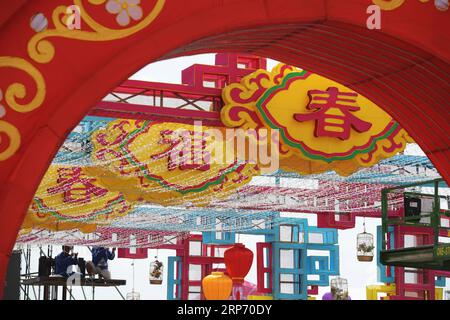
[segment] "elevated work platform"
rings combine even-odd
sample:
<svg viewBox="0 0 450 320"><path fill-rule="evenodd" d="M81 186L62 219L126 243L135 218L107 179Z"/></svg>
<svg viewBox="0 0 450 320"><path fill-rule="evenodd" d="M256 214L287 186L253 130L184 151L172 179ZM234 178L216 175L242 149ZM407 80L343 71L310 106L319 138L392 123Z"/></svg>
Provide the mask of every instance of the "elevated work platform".
<svg viewBox="0 0 450 320"><path fill-rule="evenodd" d="M125 298L117 287L126 285L126 280L118 280L112 279L108 280L95 278L84 278L78 279L72 283L67 281L67 278L54 276L48 277L35 277L22 280L21 284L24 286L38 286L39 288L38 297L34 296L40 300L58 300L59 297L57 288L62 287L61 294L61 300L67 300L69 294L69 300L76 300L72 294L72 287L81 287L85 301L87 299L83 287L88 287L92 288L92 300L95 300L95 287L114 287L124 301ZM40 292L42 287L44 288L42 298Z"/></svg>
<svg viewBox="0 0 450 320"><path fill-rule="evenodd" d="M403 186L399 186L382 190L382 240L380 254L380 262L385 265L423 269L450 271L450 244L447 240L450 236L449 198L438 193L445 185L443 179L431 180ZM389 215L389 201L403 201L402 215L395 217ZM430 194L415 191L415 189L434 185L434 193ZM411 244L406 244L406 238Z"/></svg>
<svg viewBox="0 0 450 320"><path fill-rule="evenodd" d="M126 285L126 280L121 280L109 279L111 280L100 279L82 278L78 282L74 282L71 286L86 286L93 287L91 286L100 287L113 287ZM49 286L67 286L67 279L63 277L36 277L28 279L22 281L22 285L28 285Z"/></svg>
<svg viewBox="0 0 450 320"><path fill-rule="evenodd" d="M404 248L392 250L382 250L380 253L380 259L382 264L403 267L421 268L428 269L450 271L450 244L441 244L436 247L432 245L408 248Z"/></svg>

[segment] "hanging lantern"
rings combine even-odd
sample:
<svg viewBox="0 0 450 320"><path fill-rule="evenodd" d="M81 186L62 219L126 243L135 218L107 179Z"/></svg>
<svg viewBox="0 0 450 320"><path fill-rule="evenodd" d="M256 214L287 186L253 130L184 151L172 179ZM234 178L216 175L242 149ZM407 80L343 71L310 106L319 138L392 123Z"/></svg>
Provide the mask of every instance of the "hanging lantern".
<svg viewBox="0 0 450 320"><path fill-rule="evenodd" d="M374 252L374 236L371 234L366 232L365 227L365 221L364 223L364 229L363 233L359 233L357 236L357 257L358 261L367 262L369 262L373 260Z"/></svg>
<svg viewBox="0 0 450 320"><path fill-rule="evenodd" d="M140 293L136 291L133 290L132 292L128 293L127 292L126 299L127 300L140 300Z"/></svg>
<svg viewBox="0 0 450 320"><path fill-rule="evenodd" d="M247 248L242 244L238 243L224 252L224 260L226 267L228 273L232 279L234 284L243 284L245 276L249 273L253 260L253 252Z"/></svg>
<svg viewBox="0 0 450 320"><path fill-rule="evenodd" d="M347 279L342 278L338 277L339 278L333 279L331 281L331 285L330 283L331 289L331 293L334 301L335 300L349 300L348 289L348 283Z"/></svg>
<svg viewBox="0 0 450 320"><path fill-rule="evenodd" d="M135 268L134 259L131 265L132 265L132 273L133 277L132 279L133 285L132 292L126 294L126 300L140 300L140 293L136 291L135 290Z"/></svg>
<svg viewBox="0 0 450 320"><path fill-rule="evenodd" d="M162 262L160 262L155 256L156 260L150 263L149 275L150 283L151 284L161 285L163 281L163 269L164 267Z"/></svg>
<svg viewBox="0 0 450 320"><path fill-rule="evenodd" d="M207 300L228 300L230 296L232 290L233 282L230 277L229 277L222 272L212 272L211 274L203 278L202 282L203 294Z"/></svg>

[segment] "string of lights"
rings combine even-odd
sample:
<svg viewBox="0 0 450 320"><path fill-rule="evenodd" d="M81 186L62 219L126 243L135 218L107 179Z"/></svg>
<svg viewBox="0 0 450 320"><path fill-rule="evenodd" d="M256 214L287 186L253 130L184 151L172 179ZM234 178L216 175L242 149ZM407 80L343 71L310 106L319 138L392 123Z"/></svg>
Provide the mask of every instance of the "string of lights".
<svg viewBox="0 0 450 320"><path fill-rule="evenodd" d="M122 236L132 234L138 238L142 238L146 235L156 235L155 242L149 238L134 245L151 247L160 245L164 238L157 238L170 232L173 239L180 239L190 232L225 231L233 230L237 231L255 227L250 221L277 223L273 216L274 211L290 211L310 213L337 213L341 214L380 211L380 192L383 187L405 184L439 178L439 175L427 157L400 154L392 158L384 160L374 167L362 169L346 178L332 172L309 175L301 175L280 170L268 175L255 176L250 183L237 189L233 184L225 184L218 191L221 195L215 199L208 199L193 192L184 196L182 202L175 205L172 199L160 199L156 205L145 201L129 203L134 208L128 215L113 220L99 221L95 233L84 234L77 230L53 231L37 229L22 235L18 238L18 243L48 244L58 243L62 240L74 244L94 243L99 244L111 244L109 237L113 233L119 236L121 246L129 246L129 239ZM96 157L93 153L91 138L100 130L105 130L109 120L86 117L69 136L55 157L53 165L68 167L93 168L97 167L109 169L103 176L115 171L117 163L126 163L122 170L127 173L125 179L135 179L134 183L129 183L119 191L122 195L131 192L139 192L157 195L168 191L165 186L153 184L148 189L138 184L142 168L129 162L126 155L107 158ZM89 215L83 203L66 203L54 206L50 210L76 210L78 214L74 221L80 223L87 222L92 223L92 219L83 217ZM208 173L198 173L195 179L187 172L182 172L176 177L181 181L188 179L191 184L199 183L208 177ZM136 152L147 152L152 144L157 144L160 139L155 139L137 147ZM393 209L403 204L401 196L389 200ZM43 180L39 190L45 190L53 186L53 181ZM103 195L91 195L90 203L94 205L101 202ZM45 201L52 197L48 194L38 192L35 197ZM252 178L251 168L245 168L241 174ZM148 162L154 170L165 170L163 166ZM57 190L62 193L70 190L63 186ZM31 206L30 213L36 213Z"/></svg>

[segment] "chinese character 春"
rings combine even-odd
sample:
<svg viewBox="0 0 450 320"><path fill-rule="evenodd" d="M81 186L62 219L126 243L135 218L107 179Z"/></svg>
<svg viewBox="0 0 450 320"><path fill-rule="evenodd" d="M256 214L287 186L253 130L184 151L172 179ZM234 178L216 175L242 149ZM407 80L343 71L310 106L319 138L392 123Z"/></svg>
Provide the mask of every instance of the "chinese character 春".
<svg viewBox="0 0 450 320"><path fill-rule="evenodd" d="M64 197L64 202L69 203L85 203L90 202L92 194L93 195L98 197L103 196L107 193L107 190L96 186L93 183L96 179L86 177L82 172L80 167L74 168L62 168L58 169L58 173L57 186L48 189L49 194L55 195L53 194L63 193Z"/></svg>
<svg viewBox="0 0 450 320"><path fill-rule="evenodd" d="M316 90L310 90L308 94L310 98L310 103L306 108L315 112L304 114L294 114L294 119L300 122L315 120L315 137L334 137L343 140L347 140L350 136L351 127L359 133L367 131L371 128L372 124L364 121L356 117L351 113L360 110L356 100L358 94L351 92L339 92L338 88L334 87L330 87L326 91Z"/></svg>
<svg viewBox="0 0 450 320"><path fill-rule="evenodd" d="M160 132L162 138L159 143L168 145L168 148L162 152L151 156L151 158L155 160L168 157L168 170L173 170L177 168L181 170L190 169L205 171L210 169L210 154L206 149L206 134L202 132L197 132L186 130L175 131L171 130L165 130Z"/></svg>

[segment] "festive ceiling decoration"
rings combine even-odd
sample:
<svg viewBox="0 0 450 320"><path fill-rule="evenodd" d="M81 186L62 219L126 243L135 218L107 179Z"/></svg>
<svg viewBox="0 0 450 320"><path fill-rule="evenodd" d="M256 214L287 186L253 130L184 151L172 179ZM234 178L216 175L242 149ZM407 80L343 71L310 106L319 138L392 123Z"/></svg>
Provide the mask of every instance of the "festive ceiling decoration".
<svg viewBox="0 0 450 320"><path fill-rule="evenodd" d="M96 218L93 222L89 217L89 212L104 204L106 199L101 189L108 190L108 195L126 195L127 201L139 199L146 195L150 202L163 204L167 206L179 203L178 198L162 200L161 195L169 193L163 181L180 181L185 184L186 170L196 174L196 178L189 180L192 185L202 176L203 171L190 169L182 170L178 168L178 176L170 176L170 154L160 159L151 159L151 150L163 150L171 145L161 144L161 123L147 123L140 121L117 120L110 122L87 118L71 133L54 160L56 164L52 166L39 189L25 223L23 232L30 232L29 228L59 230L79 229L85 232L92 232L100 222ZM253 183L243 188L236 194L237 187L229 180L226 188L222 188L221 198L214 199L205 197L205 192L189 192L178 195L179 199L184 199L188 196L192 204L204 204L208 198L208 207L201 210L197 209L192 212L184 207L168 207L136 205L136 209L120 218L110 216L108 220L101 221L101 225L118 230L134 228L134 232L149 230L169 232L204 231L216 230L216 225L226 222L221 228L232 226L236 230L242 227L230 222L254 216L258 211L262 214L256 220L267 220L265 210L276 209L291 210L296 209L305 212L326 212L335 210L335 205L323 206L330 199L338 196L342 203L351 207L353 211L370 211L375 213L380 209L373 205L379 199L379 190L371 192L374 198L363 196L366 202L363 206L353 205L353 201L358 202L363 193L353 187L364 188L360 183L368 183L367 190L378 187L379 183L395 184L408 183L417 179L426 180L438 176L427 158L401 155L382 161L381 165L361 170L346 179L329 172L315 175L303 176L293 173L280 172L264 177L267 181L261 185L258 179ZM64 169L61 173L84 179L82 189L91 181L96 188L86 188L88 198L94 209L74 205L71 201L64 202L65 187L50 190L59 194L48 195L48 191L58 178L58 169ZM124 151L131 132L144 128L148 130L142 146L132 146L139 141L128 143L135 152L134 156L152 170L169 174L168 180L157 181L141 189L139 174L143 169L128 160L131 156ZM38 205L43 203L60 215L45 211ZM319 187L311 189L310 179L318 179ZM39 237L26 238L26 242L43 240L41 232ZM185 125L170 123L173 129L189 127ZM193 224L200 216L203 222L201 226ZM329 186L324 188L321 181L329 181ZM279 179L281 186L277 187L273 179ZM92 143L98 147L91 146L91 137L98 139ZM317 200L315 204L310 201L312 195ZM67 219L62 216L68 212L71 216ZM158 134L150 135L151 130L156 130ZM291 189L286 189L286 178ZM250 215L249 207L256 211ZM345 205L341 207L342 212L346 212ZM189 164L181 161L180 166ZM120 170L130 173L123 175ZM117 155L114 150L122 151ZM122 150L117 144L123 144ZM218 208L230 208L225 211Z"/></svg>
<svg viewBox="0 0 450 320"><path fill-rule="evenodd" d="M222 188L222 199L218 198L209 203L208 207L201 210L192 207L193 212L184 207L169 207L139 205L129 214L118 219L105 221L109 227L119 230L134 228L136 233L142 230L149 230L169 232L206 231L214 230L221 221L228 221L222 228L232 226L236 230L243 227L230 221L240 221L244 216L248 218L256 213L261 212L256 220L267 220L266 210L300 210L304 212L334 212L336 205L328 200L338 197L341 203L339 211L346 213L349 207L354 212L376 212L380 209L375 205L379 199L379 189L385 185L402 184L426 180L439 177L429 160L425 157L400 155L395 157L381 161L379 165L369 168L365 168L348 177L342 177L330 172L305 176L281 171L261 178L265 181L262 185L258 179L236 192L236 187L229 181L230 187ZM150 137L151 128L159 130L163 124L156 123L152 124L125 120L105 121L94 118L87 118L71 133L54 160L55 164L44 179L49 187L55 179L57 168L80 168L83 175L96 180L94 185L103 189L120 191L129 200L141 198L145 192L148 199L158 198L158 201L150 200L167 206L180 202L176 200L162 200L161 195L168 192L163 182L153 182L153 188L139 188L140 180L136 174L143 170L131 162L121 162L131 157L126 153L115 154L112 150L120 150L117 144L127 141L129 133L145 126L149 130L143 146L134 148L137 157L153 170L157 169L170 174L169 165L170 155L163 159L151 159L149 151L170 146L160 143L162 139L160 132ZM57 223L38 211L38 198L47 203L49 198L46 190L41 185L24 227L45 228L49 225L51 230L77 228L89 233L96 228L89 219L79 219L80 213L61 223L60 218ZM205 192L190 192L179 196L181 200L188 195L191 203L205 203L205 199L213 200L204 196ZM90 192L90 202L98 204L105 198L102 192ZM197 174L197 178L190 180L191 185L204 171L189 169ZM61 212L63 203L59 201L59 205L53 205L52 208ZM91 136L97 138L97 147L91 146ZM193 224L199 216L203 222L201 226ZM312 188L311 179L318 180L318 186ZM60 199L64 197L65 189L60 189ZM174 129L188 126L171 124ZM178 168L179 177L185 177L182 170ZM132 172L124 176L120 170ZM88 215L88 210L82 208L82 212ZM121 194L110 190L108 194ZM38 241L33 237L25 241ZM250 215L250 208L257 210ZM362 198L365 203L358 205ZM280 186L275 183L278 178ZM178 179L183 183L185 179ZM367 190L366 194L360 190ZM314 197L316 202L310 201ZM218 208L229 209L224 211Z"/></svg>
<svg viewBox="0 0 450 320"><path fill-rule="evenodd" d="M97 179L86 173L86 168L79 167L59 166L54 165L50 167L41 183L29 209L22 227L23 230L29 230L33 228L41 228L55 231L77 229L83 232L94 232L98 225L108 224L115 219L129 213L132 208L131 204L124 199L123 195L119 192L110 191L100 184Z"/></svg>
<svg viewBox="0 0 450 320"><path fill-rule="evenodd" d="M212 128L175 123L151 123L147 121L123 120L110 122L104 130L100 130L93 135L91 140L93 145L92 162L97 165L95 172L103 171L98 177L102 183L110 189L122 192L129 201L145 201L165 205L189 204L206 205L213 199L224 198L239 187L244 185L251 181L251 177L258 174L258 166L233 158L227 163L221 160L223 155L227 154L226 145L223 141L215 140L208 130Z"/></svg>
<svg viewBox="0 0 450 320"><path fill-rule="evenodd" d="M380 108L363 96L342 85L318 75L283 64L279 64L271 72L259 70L246 77L238 84L231 84L223 90L223 98L226 104L221 113L222 121L229 127L236 127L256 130L264 128L280 131L280 168L305 174L318 173L333 170L342 175L347 176L363 167L369 167L404 150L407 143L412 141L408 134Z"/></svg>
<svg viewBox="0 0 450 320"><path fill-rule="evenodd" d="M438 175L427 157L399 155L382 161L378 165L362 169L348 177L342 177L330 171L306 176L281 170L258 177L261 173L256 167L234 159L226 165L216 163L224 153L238 149L236 143L231 145L234 149L228 150L223 142L236 141L236 129L209 127L197 123L190 125L180 123L119 120L87 116L69 135L53 161L56 167L81 169L82 176L95 180L95 186L112 194L121 194L126 200L135 204L134 208L130 213L101 223L99 227L89 219L78 219L79 214L56 224L44 219L45 215L32 210L31 219L27 218L28 229L22 229L19 243L59 243L62 236L65 242L73 244L110 244L113 233L119 237L113 241L123 246L139 246L150 247L182 238L186 232L241 231L252 227L263 228L279 223L273 216L276 211L308 212L315 213L322 217L337 212L348 215L350 225L355 215L379 216L379 190L386 185L401 184L430 179ZM233 174L226 174L226 179L218 184L220 188L219 197L211 197L211 190L216 190L214 177L220 177L220 173L232 168L234 164L245 165L251 172L245 182L228 178ZM90 194L90 203L100 203L105 195L94 188ZM282 144L282 166L295 156ZM212 174L213 178L210 190L201 190L202 184ZM309 168L320 168L322 164L309 160ZM48 195L38 194L37 198L48 200ZM226 136L230 131L234 135L232 140ZM63 198L65 190L61 188L59 192ZM256 114L255 121L261 121ZM137 243L131 241L135 236ZM241 160L250 160L243 156ZM204 208L195 207L203 204ZM54 232L44 229L59 230ZM318 183L311 184L312 179Z"/></svg>
<svg viewBox="0 0 450 320"><path fill-rule="evenodd" d="M361 169L350 176L344 177L331 172L326 172L318 174L303 176L293 172L288 173L284 172L274 173L275 176L289 176L298 180L303 179L307 181L313 179L346 182L375 184L396 185L409 184L415 182L436 179L440 177L430 160L425 156L399 154L391 158L385 159L381 161L375 166ZM90 136L97 130L101 128L105 129L108 123L112 121L102 118L88 117L81 121L79 125L67 138L65 142L53 160L53 164L80 166L92 166ZM412 149L418 146L411 145Z"/></svg>

